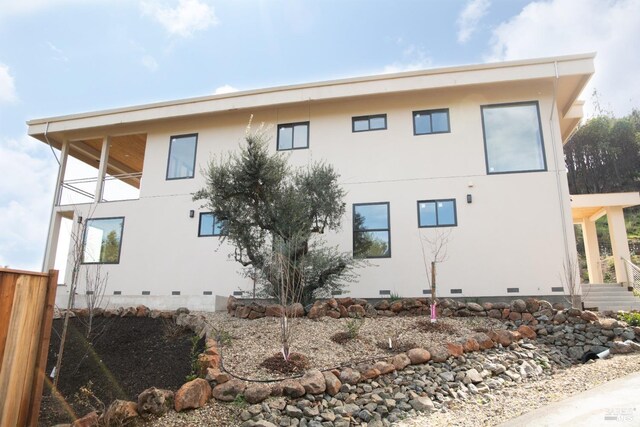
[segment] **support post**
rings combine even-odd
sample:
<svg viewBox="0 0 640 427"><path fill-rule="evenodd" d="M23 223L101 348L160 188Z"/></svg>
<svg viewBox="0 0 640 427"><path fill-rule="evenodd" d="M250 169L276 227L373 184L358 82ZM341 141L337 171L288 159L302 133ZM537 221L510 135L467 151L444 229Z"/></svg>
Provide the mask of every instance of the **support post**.
<svg viewBox="0 0 640 427"><path fill-rule="evenodd" d="M589 277L589 284L599 284L603 283L603 276L600 261L600 255L598 239L596 229L595 222L587 218L584 218L581 223L585 248L585 252Z"/></svg>
<svg viewBox="0 0 640 427"><path fill-rule="evenodd" d="M614 262L617 283L624 283L627 281L625 271L626 266L622 259L630 260L630 253L624 217L623 208L619 206L615 206L611 207L607 207L606 211Z"/></svg>
<svg viewBox="0 0 640 427"><path fill-rule="evenodd" d="M109 155L110 137L106 135L103 140L101 152L100 161L96 186L95 198L95 202L98 203L102 202L103 198L104 185L104 181L106 174L108 163Z"/></svg>

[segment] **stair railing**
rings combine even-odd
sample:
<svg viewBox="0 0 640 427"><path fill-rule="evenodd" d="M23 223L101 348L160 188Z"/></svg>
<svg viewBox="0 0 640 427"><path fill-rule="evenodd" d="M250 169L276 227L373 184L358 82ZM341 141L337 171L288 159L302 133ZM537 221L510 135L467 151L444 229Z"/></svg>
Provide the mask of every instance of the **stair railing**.
<svg viewBox="0 0 640 427"><path fill-rule="evenodd" d="M626 267L625 270L627 277L627 282L633 287L634 291L634 295L640 297L640 267L637 266L630 261L624 258L621 258L624 263Z"/></svg>

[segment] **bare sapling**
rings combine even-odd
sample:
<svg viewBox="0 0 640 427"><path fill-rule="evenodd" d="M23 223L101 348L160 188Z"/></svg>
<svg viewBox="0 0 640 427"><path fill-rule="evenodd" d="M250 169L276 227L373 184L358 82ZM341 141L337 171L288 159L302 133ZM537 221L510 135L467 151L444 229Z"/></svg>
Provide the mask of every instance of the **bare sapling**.
<svg viewBox="0 0 640 427"><path fill-rule="evenodd" d="M280 330L281 352L285 361L289 361L291 352L291 347L293 340L293 324L289 316L288 309L301 300L302 296L302 288L299 284L304 282L304 269L293 260L278 251L273 254L274 260L274 266L279 276L279 289L278 296L279 302L282 307L281 315L279 320L280 324Z"/></svg>
<svg viewBox="0 0 640 427"><path fill-rule="evenodd" d="M565 289L565 298L569 304L571 304L572 308L576 308L581 309L580 282L579 265L576 255L568 256L563 263L563 271L561 276L561 280Z"/></svg>
<svg viewBox="0 0 640 427"><path fill-rule="evenodd" d="M97 264L91 268L85 265L85 288L86 302L88 313L88 320L86 337L89 338L92 330L93 322L97 309L101 307L108 281L108 273L103 272L100 264Z"/></svg>
<svg viewBox="0 0 640 427"><path fill-rule="evenodd" d="M419 236L427 280L431 290L430 311L431 323L437 323L437 300L436 293L437 287L436 283L437 275L437 264L444 262L448 258L447 247L450 240L451 230L444 231L437 229L432 238L427 235L422 236L418 230Z"/></svg>

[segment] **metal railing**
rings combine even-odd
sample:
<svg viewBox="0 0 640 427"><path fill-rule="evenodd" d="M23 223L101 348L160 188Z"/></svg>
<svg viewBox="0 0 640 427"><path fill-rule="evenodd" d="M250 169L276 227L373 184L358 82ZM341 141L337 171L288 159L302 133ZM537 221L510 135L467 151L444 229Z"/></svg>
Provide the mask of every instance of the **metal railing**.
<svg viewBox="0 0 640 427"><path fill-rule="evenodd" d="M625 270L627 277L627 281L631 287L632 285L634 290L634 295L639 296L640 298L640 267L637 266L630 261L624 258L621 258L624 263L626 267Z"/></svg>
<svg viewBox="0 0 640 427"><path fill-rule="evenodd" d="M87 199L91 202L95 200L95 191L90 191L80 188L80 186L85 186L88 184L96 184L98 180L97 177L84 178L64 180L61 184L61 188L57 205L63 204L62 197L62 190L65 189L77 194ZM103 182L107 185L108 182L112 182L117 180L130 183L133 182L137 182L139 189L139 184L142 173L129 173L125 174L109 175L105 177ZM120 197L117 193L114 197L113 194L108 200L103 196L100 201L103 202L118 200L127 200L133 198L129 196Z"/></svg>

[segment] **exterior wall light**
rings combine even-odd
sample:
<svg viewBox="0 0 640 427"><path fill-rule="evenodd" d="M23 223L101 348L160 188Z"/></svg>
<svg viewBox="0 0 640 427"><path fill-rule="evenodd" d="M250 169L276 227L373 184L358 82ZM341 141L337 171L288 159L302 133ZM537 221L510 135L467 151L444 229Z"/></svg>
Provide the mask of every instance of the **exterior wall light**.
<svg viewBox="0 0 640 427"><path fill-rule="evenodd" d="M190 210L189 212L189 216L190 218L194 218L195 213L194 210Z"/></svg>
<svg viewBox="0 0 640 427"><path fill-rule="evenodd" d="M466 199L467 199L467 203L470 203L468 204L472 203L472 196L471 194L467 194Z"/></svg>

